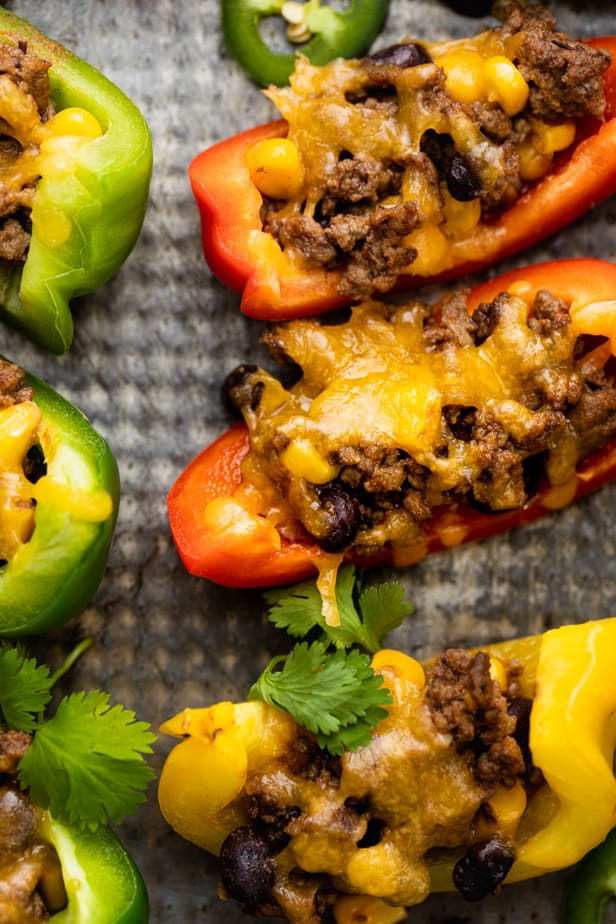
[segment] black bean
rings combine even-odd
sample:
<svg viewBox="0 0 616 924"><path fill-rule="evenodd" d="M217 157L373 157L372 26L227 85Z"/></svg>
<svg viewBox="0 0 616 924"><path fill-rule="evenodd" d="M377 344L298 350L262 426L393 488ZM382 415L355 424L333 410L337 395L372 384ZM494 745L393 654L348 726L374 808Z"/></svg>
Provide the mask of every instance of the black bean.
<svg viewBox="0 0 616 924"><path fill-rule="evenodd" d="M23 467L24 473L26 477L31 483L35 483L42 477L47 474L47 465L43 449L39 444L34 444L28 451L24 460Z"/></svg>
<svg viewBox="0 0 616 924"><path fill-rule="evenodd" d="M515 859L512 849L497 838L492 839L474 844L469 850L455 865L453 871L453 881L455 886L464 898L470 902L480 901L495 891L505 878Z"/></svg>
<svg viewBox="0 0 616 924"><path fill-rule="evenodd" d="M519 746L526 764L529 765L531 760L529 741L530 727L530 718L532 706L532 699L525 697L519 696L514 698L509 702L507 710L508 714L516 718L516 727L513 736Z"/></svg>
<svg viewBox="0 0 616 924"><path fill-rule="evenodd" d="M464 156L456 150L452 136L447 133L439 133L432 129L424 131L420 144L420 149L434 164L439 174L443 178L452 197L459 201L470 201L478 197L481 193L481 184Z"/></svg>
<svg viewBox="0 0 616 924"><path fill-rule="evenodd" d="M357 843L357 848L368 848L377 845L381 840L384 828L386 827L386 823L382 820L374 817L371 817L368 822L367 828L365 834Z"/></svg>
<svg viewBox="0 0 616 924"><path fill-rule="evenodd" d="M452 197L458 201L464 202L471 201L479 197L481 193L481 185L465 158L459 152L454 152L447 163L445 175L445 179L448 190Z"/></svg>
<svg viewBox="0 0 616 924"><path fill-rule="evenodd" d="M446 0L447 5L457 12L476 18L489 14L493 5L493 0Z"/></svg>
<svg viewBox="0 0 616 924"><path fill-rule="evenodd" d="M245 826L236 829L227 836L221 848L221 876L224 887L232 898L250 907L255 907L269 898L275 878L275 867L266 841L257 835L251 827Z"/></svg>
<svg viewBox="0 0 616 924"><path fill-rule="evenodd" d="M369 62L378 66L385 66L389 65L401 68L412 67L430 62L430 58L425 50L420 44L412 42L395 44L367 56Z"/></svg>
<svg viewBox="0 0 616 924"><path fill-rule="evenodd" d="M352 542L358 531L361 521L361 512L358 502L339 484L333 482L319 492L319 503L325 514L325 519L327 526L327 536L318 540L322 548L327 552L335 553L341 551Z"/></svg>
<svg viewBox="0 0 616 924"><path fill-rule="evenodd" d="M257 366L250 364L240 364L224 380L221 390L222 402L228 410L236 410L248 405L255 411L258 403L253 408L255 387L249 381L251 376L258 371Z"/></svg>

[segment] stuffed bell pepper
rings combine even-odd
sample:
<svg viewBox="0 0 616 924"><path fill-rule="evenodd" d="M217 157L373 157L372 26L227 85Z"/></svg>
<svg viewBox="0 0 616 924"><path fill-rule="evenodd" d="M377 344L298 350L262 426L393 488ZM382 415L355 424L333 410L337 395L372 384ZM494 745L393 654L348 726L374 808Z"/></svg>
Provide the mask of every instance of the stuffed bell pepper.
<svg viewBox="0 0 616 924"><path fill-rule="evenodd" d="M579 43L558 30L548 11L525 12L514 2L504 23L473 38L442 42L408 41L360 59L339 59L319 68L300 57L290 87L266 91L285 119L244 132L203 152L189 165L190 180L201 214L204 252L211 269L226 284L243 293L242 310L252 317L275 320L310 315L378 293L465 274L528 247L560 228L616 190L616 71L611 56L616 50L614 37Z"/></svg>
<svg viewBox="0 0 616 924"><path fill-rule="evenodd" d="M301 586L292 597L277 600L272 619L296 636L321 627L329 639L297 643L290 656L276 656L243 703L186 709L160 727L162 732L185 739L169 753L159 781L159 801L164 816L179 834L221 858L221 897L238 900L245 911L259 916L283 916L295 924L319 922L389 924L407 919L405 908L421 903L430 893L456 890L469 902L477 902L508 884L572 865L604 839L616 821L616 780L613 774L616 619L560 627L545 634L470 650L454 648L423 664L399 651L380 647L373 656L340 647L370 637L391 620L391 591L383 594L384 611L375 613L375 596L363 594L358 603L363 623L341 598L342 625L332 630L321 618L315 592Z"/></svg>
<svg viewBox="0 0 616 924"><path fill-rule="evenodd" d="M0 8L0 116L3 122L0 149L0 181L3 193L0 208L0 310L3 316L48 351L62 354L71 344L73 328L69 302L76 297L93 291L112 278L130 252L140 231L146 207L152 163L151 135L142 116L125 95L99 72L7 10Z"/></svg>
<svg viewBox="0 0 616 924"><path fill-rule="evenodd" d="M141 791L154 775L142 756L150 753L154 736L144 722L136 722L134 713L119 706L109 707L109 696L99 691L67 695L59 703L54 716L46 720L41 715L50 698L51 687L64 668L50 676L49 670L15 648L0 647L0 920L5 924L33 924L50 920L57 924L144 924L148 919L148 895L139 871L106 822L119 822L124 815L132 814L144 799Z"/></svg>
<svg viewBox="0 0 616 924"><path fill-rule="evenodd" d="M103 575L116 519L119 500L119 474L114 456L104 440L90 425L82 413L41 381L24 373L19 367L0 358L0 597L0 636L21 636L43 632L78 614L89 602Z"/></svg>
<svg viewBox="0 0 616 924"><path fill-rule="evenodd" d="M431 552L488 536L557 509L613 478L616 470L616 388L614 357L616 338L616 265L596 260L567 260L534 265L506 273L471 290L454 291L434 305L414 300L389 305L369 300L353 307L347 320L298 319L266 328L262 339L275 359L292 363L286 385L263 367L243 365L229 375L224 390L245 418L192 461L170 490L168 501L170 524L179 553L190 572L230 586L264 586L288 583L319 571L325 587L344 558L366 565L382 564L409 565Z"/></svg>

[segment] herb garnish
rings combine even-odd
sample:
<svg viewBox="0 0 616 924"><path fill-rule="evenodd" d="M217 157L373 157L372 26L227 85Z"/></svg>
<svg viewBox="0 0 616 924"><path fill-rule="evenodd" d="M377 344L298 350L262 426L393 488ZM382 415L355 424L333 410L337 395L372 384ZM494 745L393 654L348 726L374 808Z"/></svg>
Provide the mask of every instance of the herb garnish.
<svg viewBox="0 0 616 924"><path fill-rule="evenodd" d="M142 790L155 775L142 756L153 753L150 745L156 738L147 722L135 722L135 713L118 705L109 706L109 694L99 691L69 694L61 700L53 716L45 720L43 713L51 698L51 686L64 672L64 665L52 676L48 667L25 655L19 648L1 647L0 652L0 724L3 728L33 734L32 743L18 765L18 778L21 786L40 807L50 810L58 820L92 831L108 821L117 823L136 810L145 799ZM73 654L66 661L74 661Z"/></svg>
<svg viewBox="0 0 616 924"><path fill-rule="evenodd" d="M322 601L315 582L305 582L289 589L268 592L265 596L270 608L268 618L277 626L300 640L316 632L317 639L296 644L289 655L274 656L249 693L249 699L261 699L287 712L301 725L316 734L319 746L336 755L368 744L374 727L388 714L383 707L393 701L390 692L384 685L383 677L371 669L369 656L358 649L375 652L380 648L387 633L399 625L413 609L403 598L403 589L395 582L366 587L351 564L340 569L336 586L336 596L341 625L334 627L328 625L322 615Z"/></svg>

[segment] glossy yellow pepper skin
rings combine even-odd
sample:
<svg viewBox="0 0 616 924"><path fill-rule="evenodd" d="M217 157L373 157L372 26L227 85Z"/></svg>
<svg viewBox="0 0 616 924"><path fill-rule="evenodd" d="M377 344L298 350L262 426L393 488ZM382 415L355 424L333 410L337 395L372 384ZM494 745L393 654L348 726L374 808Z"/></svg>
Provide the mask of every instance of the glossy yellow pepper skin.
<svg viewBox="0 0 616 924"><path fill-rule="evenodd" d="M616 781L611 767L616 737L616 672L613 667L613 653L616 649L616 618L556 628L544 634L482 647L496 663L518 660L523 667L521 694L531 698L530 745L534 765L542 771L546 784L522 797L519 824L514 825L516 859L505 881L516 882L573 864L604 839L616 822ZM260 701L239 704L221 703L205 709L187 709L162 725L161 732L184 738L168 755L159 783L159 804L166 819L179 834L217 855L227 834L247 822L244 788L248 776L287 752L299 729L288 715ZM423 667L403 654L386 650L376 654L374 668L382 673L394 699L383 728L400 714L422 684ZM431 891L450 891L454 888L451 876L456 857L455 851L430 864ZM510 823L507 802L516 802L519 792L505 798L503 832Z"/></svg>
<svg viewBox="0 0 616 924"><path fill-rule="evenodd" d="M296 725L289 715L262 702L254 701L237 704L222 702L208 708L186 709L162 725L161 732L186 739L174 748L167 758L159 784L159 800L166 819L182 836L212 853L218 854L222 843L229 832L246 821L240 797L249 772L255 772L263 762L281 755L287 750L296 732Z"/></svg>

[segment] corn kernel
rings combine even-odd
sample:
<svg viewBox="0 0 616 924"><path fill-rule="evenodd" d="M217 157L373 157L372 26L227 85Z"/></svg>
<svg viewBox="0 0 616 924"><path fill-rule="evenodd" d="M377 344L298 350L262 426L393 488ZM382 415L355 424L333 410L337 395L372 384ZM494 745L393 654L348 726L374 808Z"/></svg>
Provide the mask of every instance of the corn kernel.
<svg viewBox="0 0 616 924"><path fill-rule="evenodd" d="M527 797L523 784L518 780L513 787L498 786L488 804L496 819L499 831L512 837L515 835L520 819L526 807Z"/></svg>
<svg viewBox="0 0 616 924"><path fill-rule="evenodd" d="M519 159L519 168L521 179L528 181L534 181L539 179L547 173L552 163L552 156L539 151L532 141L525 141L517 147Z"/></svg>
<svg viewBox="0 0 616 924"><path fill-rule="evenodd" d="M45 133L51 136L65 136L69 135L83 137L91 140L102 135L103 131L97 119L88 111L78 107L69 107L56 113L44 126Z"/></svg>
<svg viewBox="0 0 616 924"><path fill-rule="evenodd" d="M425 673L421 664L416 660L403 652L392 649L381 649L372 658L371 665L376 674L393 674L411 683L418 689L422 689L425 685Z"/></svg>
<svg viewBox="0 0 616 924"><path fill-rule="evenodd" d="M535 144L539 151L545 154L552 154L559 151L564 150L572 144L575 138L576 130L575 121L569 120L557 125L550 125L535 119L531 119L531 126L536 137Z"/></svg>
<svg viewBox="0 0 616 924"><path fill-rule="evenodd" d="M490 656L490 665L489 670L491 679L499 685L501 691L506 691L508 683L506 669L501 659L494 656Z"/></svg>
<svg viewBox="0 0 616 924"><path fill-rule="evenodd" d="M484 60L482 67L482 73L488 89L488 100L498 102L508 116L512 116L520 112L526 105L529 94L529 87L523 76L514 63L504 56L496 55Z"/></svg>
<svg viewBox="0 0 616 924"><path fill-rule="evenodd" d="M321 455L313 444L307 439L294 439L280 455L281 462L293 474L314 484L325 484L337 476L339 468L331 464Z"/></svg>
<svg viewBox="0 0 616 924"><path fill-rule="evenodd" d="M454 235L467 233L477 226L481 218L481 202L479 198L464 202L459 201L455 199L450 195L446 195L444 201L444 211L446 222L447 230Z"/></svg>
<svg viewBox="0 0 616 924"><path fill-rule="evenodd" d="M272 138L259 142L251 147L247 153L246 160L251 180L263 195L276 199L289 199L301 192L304 182L304 171L297 146L288 138Z"/></svg>
<svg viewBox="0 0 616 924"><path fill-rule="evenodd" d="M450 265L450 248L446 237L436 225L426 224L404 238L405 246L416 248L418 257L403 271L410 272L414 275L430 275L446 268Z"/></svg>
<svg viewBox="0 0 616 924"><path fill-rule="evenodd" d="M455 101L462 103L470 104L482 99L486 91L482 70L483 58L478 52L467 48L447 53L439 57L436 62L445 72L447 90Z"/></svg>

